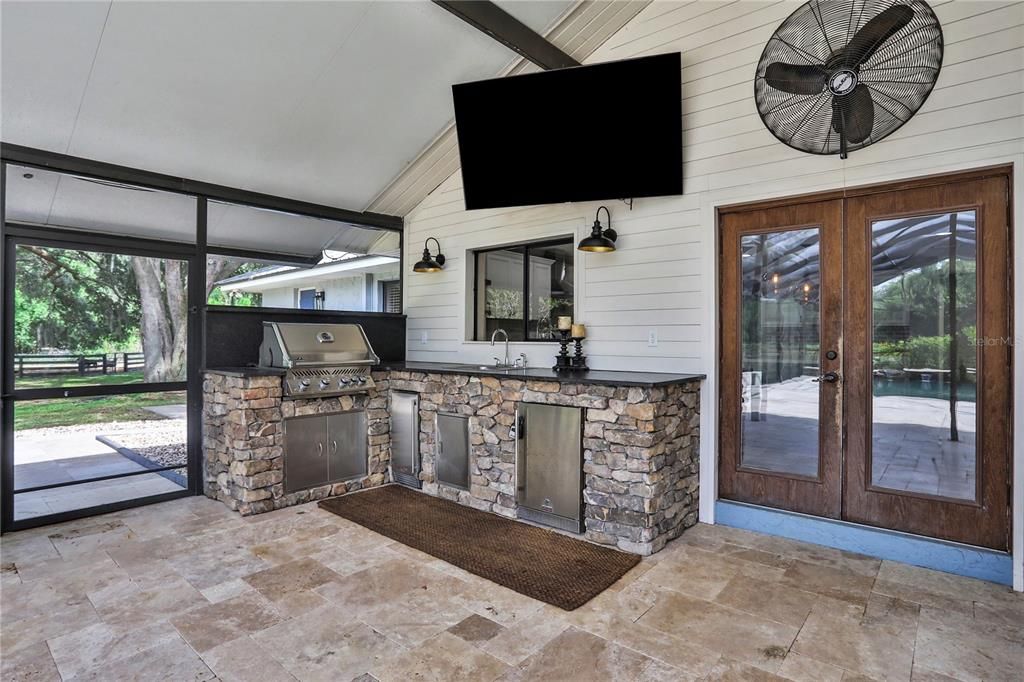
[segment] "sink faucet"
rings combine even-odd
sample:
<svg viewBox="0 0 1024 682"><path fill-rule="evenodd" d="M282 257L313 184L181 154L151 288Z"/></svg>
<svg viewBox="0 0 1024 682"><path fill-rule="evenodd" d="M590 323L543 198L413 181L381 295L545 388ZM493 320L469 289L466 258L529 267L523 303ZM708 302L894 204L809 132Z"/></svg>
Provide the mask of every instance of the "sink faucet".
<svg viewBox="0 0 1024 682"><path fill-rule="evenodd" d="M498 328L492 333L491 340L491 346L495 346L495 339L499 332L504 336L505 344L505 349L504 362L500 361L495 357L498 367L506 367L510 366L509 357L509 338L508 334L504 329Z"/></svg>

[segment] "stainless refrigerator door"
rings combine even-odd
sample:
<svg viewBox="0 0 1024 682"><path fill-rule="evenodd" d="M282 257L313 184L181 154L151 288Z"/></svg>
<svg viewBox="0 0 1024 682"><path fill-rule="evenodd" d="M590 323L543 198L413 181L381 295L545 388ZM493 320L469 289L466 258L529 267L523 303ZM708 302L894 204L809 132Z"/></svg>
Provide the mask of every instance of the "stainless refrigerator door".
<svg viewBox="0 0 1024 682"><path fill-rule="evenodd" d="M468 418L456 415L437 414L437 454L435 466L438 482L464 489L469 489L469 447Z"/></svg>
<svg viewBox="0 0 1024 682"><path fill-rule="evenodd" d="M419 487L419 404L418 394L394 391L391 395L391 462L393 478L399 483Z"/></svg>
<svg viewBox="0 0 1024 682"><path fill-rule="evenodd" d="M293 492L328 482L327 418L321 415L291 418L284 420L284 487L286 492Z"/></svg>
<svg viewBox="0 0 1024 682"><path fill-rule="evenodd" d="M367 427L366 413L362 411L343 412L327 416L327 441L329 456L329 480L336 481L366 475L368 462Z"/></svg>
<svg viewBox="0 0 1024 682"><path fill-rule="evenodd" d="M521 505L531 509L570 519L580 518L582 479L581 442L582 412L580 408L521 403L519 407L521 422L520 462L517 469L524 478L517 482Z"/></svg>

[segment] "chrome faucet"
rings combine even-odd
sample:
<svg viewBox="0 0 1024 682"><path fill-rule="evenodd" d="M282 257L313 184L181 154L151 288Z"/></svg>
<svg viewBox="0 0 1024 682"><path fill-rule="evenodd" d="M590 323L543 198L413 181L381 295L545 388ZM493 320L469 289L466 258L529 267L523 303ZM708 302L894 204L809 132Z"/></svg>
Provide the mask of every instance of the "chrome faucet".
<svg viewBox="0 0 1024 682"><path fill-rule="evenodd" d="M504 361L499 361L497 357L494 358L498 367L506 367L510 366L509 357L509 337L507 333L504 329L498 328L492 333L491 340L491 346L495 346L495 338L499 332L504 335L505 345L505 350Z"/></svg>

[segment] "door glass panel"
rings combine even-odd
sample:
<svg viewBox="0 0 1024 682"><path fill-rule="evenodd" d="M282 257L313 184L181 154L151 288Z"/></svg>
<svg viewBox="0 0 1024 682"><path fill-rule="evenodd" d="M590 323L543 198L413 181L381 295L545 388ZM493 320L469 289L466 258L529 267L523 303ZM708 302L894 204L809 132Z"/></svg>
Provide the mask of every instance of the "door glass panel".
<svg viewBox="0 0 1024 682"><path fill-rule="evenodd" d="M873 329L873 372L871 483L882 488L967 500L976 498L976 457L977 335L976 216L974 210L878 221L872 223Z"/></svg>
<svg viewBox="0 0 1024 682"><path fill-rule="evenodd" d="M176 391L45 400L17 401L14 410L14 516L17 520L187 489L187 435L186 392Z"/></svg>
<svg viewBox="0 0 1024 682"><path fill-rule="evenodd" d="M15 254L14 386L19 389L48 388L90 385L182 381L186 379L187 317L187 261L43 246L34 244L17 244Z"/></svg>
<svg viewBox="0 0 1024 682"><path fill-rule="evenodd" d="M815 477L819 469L819 384L812 380L819 374L820 331L819 322L819 297L821 281L819 252L820 231L816 228L742 236L741 240L742 274L740 333L741 351L742 428L740 462L742 467L778 473Z"/></svg>

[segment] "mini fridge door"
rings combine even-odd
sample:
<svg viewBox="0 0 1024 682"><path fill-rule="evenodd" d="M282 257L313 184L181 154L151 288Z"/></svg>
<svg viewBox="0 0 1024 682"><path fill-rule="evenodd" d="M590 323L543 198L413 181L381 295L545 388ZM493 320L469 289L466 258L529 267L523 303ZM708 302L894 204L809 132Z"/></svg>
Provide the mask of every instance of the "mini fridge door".
<svg viewBox="0 0 1024 682"><path fill-rule="evenodd" d="M581 527L582 489L582 410L578 408L526 403L519 403L518 433L517 492L520 516L568 530L579 532Z"/></svg>

